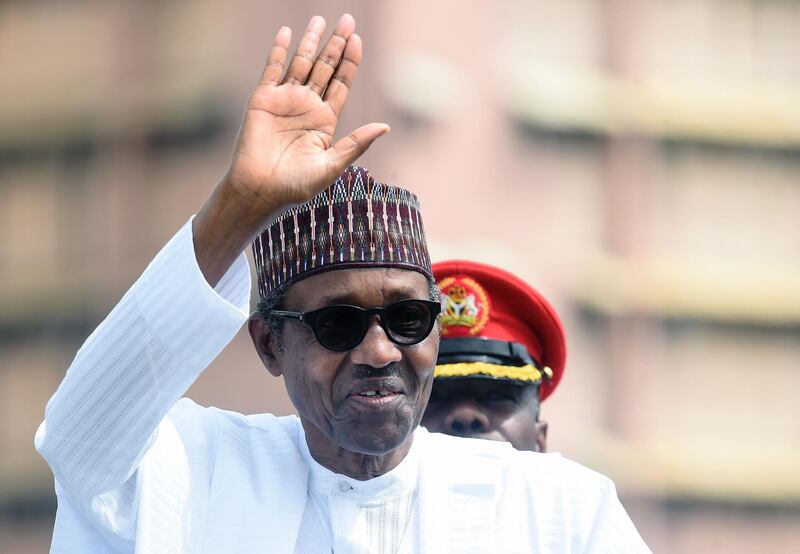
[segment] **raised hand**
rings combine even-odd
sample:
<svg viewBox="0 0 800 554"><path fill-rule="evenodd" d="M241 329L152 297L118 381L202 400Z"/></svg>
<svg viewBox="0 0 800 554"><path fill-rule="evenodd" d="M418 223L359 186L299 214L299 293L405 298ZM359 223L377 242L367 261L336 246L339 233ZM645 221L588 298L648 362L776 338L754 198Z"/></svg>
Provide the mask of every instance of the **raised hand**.
<svg viewBox="0 0 800 554"><path fill-rule="evenodd" d="M367 149L374 140L389 130L386 124L372 123L359 128L334 143L334 132L361 60L362 46L360 37L354 33L355 23L351 16L345 15L340 18L330 38L317 56L317 52L326 22L318 15L311 19L296 52L287 65L288 51L291 41L291 32L286 26L278 32L259 84L251 96L232 162L226 179L244 194L252 195L255 201L283 204L306 201L329 184Z"/></svg>
<svg viewBox="0 0 800 554"><path fill-rule="evenodd" d="M317 56L316 53L325 29L325 21L317 15L311 19L296 52L286 66L292 33L287 27L281 28L275 37L270 55L258 85L251 96L228 171L195 218L193 224L195 252L200 269L213 287L236 258L272 216L286 207L308 200L338 177L347 165L353 162L379 137L389 131L388 124L368 123L334 143L334 132L361 60L362 46L360 37L354 33L355 23L351 16L345 15L340 18L330 38Z"/></svg>

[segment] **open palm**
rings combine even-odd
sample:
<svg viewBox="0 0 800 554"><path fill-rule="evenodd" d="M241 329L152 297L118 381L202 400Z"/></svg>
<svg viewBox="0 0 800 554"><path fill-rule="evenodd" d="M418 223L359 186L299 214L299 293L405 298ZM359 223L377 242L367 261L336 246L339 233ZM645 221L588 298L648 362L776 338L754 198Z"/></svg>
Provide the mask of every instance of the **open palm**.
<svg viewBox="0 0 800 554"><path fill-rule="evenodd" d="M259 84L250 99L231 165L226 176L227 181L248 197L271 206L301 202L307 200L332 182L347 166L358 158L376 138L388 131L388 125L375 123L362 126L334 144L334 132L361 59L362 46L360 37L354 33L355 21L346 14L338 22L331 37L320 53L316 54L326 24L321 17L313 17L287 70L285 66L292 32L284 26L276 35L268 61Z"/></svg>

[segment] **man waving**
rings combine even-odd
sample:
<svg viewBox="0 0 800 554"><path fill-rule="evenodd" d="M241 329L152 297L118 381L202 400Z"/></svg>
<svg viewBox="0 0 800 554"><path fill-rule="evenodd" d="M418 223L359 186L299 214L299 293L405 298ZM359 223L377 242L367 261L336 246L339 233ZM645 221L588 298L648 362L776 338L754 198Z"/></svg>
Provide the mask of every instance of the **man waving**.
<svg viewBox="0 0 800 554"><path fill-rule="evenodd" d="M389 126L372 122L335 141L334 132L361 59L362 47L352 17L344 15L320 51L324 20L313 17L294 55L289 58L290 30L279 30L261 80L251 96L230 167L202 209L168 243L82 347L48 406L35 444L54 472L59 503L52 549L56 552L188 552L237 553L573 551L646 552L607 478L557 456L518 452L503 444L430 434L418 426L430 394L439 343L437 318L440 311L418 201L410 191L378 182L365 169L350 166ZM271 374L281 376L299 416L245 415L197 405L181 396L249 318L250 275L243 251L252 243L261 301L247 323L258 357Z"/></svg>

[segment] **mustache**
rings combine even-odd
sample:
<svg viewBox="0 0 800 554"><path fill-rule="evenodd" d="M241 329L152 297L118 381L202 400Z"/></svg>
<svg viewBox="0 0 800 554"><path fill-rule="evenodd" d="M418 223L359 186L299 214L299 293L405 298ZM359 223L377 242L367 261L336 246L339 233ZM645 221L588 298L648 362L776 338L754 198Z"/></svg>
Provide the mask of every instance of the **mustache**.
<svg viewBox="0 0 800 554"><path fill-rule="evenodd" d="M403 379L405 372L401 364L393 362L381 368L376 368L368 365L362 364L355 366L352 371L352 377L354 380L371 378L385 378L396 377L405 380Z"/></svg>

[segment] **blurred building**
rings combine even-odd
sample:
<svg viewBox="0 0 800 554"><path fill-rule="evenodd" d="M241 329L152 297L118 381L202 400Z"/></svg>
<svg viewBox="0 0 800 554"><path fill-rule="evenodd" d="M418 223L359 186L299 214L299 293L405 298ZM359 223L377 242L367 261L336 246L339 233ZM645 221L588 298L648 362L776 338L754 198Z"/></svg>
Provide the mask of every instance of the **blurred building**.
<svg viewBox="0 0 800 554"><path fill-rule="evenodd" d="M467 257L501 265L524 277L551 298L566 321L570 354L563 386L544 406L553 448L612 477L643 536L656 552L800 552L800 402L800 68L799 3L786 0L591 0L479 2L347 1L256 2L8 1L0 3L0 387L0 552L46 551L55 508L50 471L32 448L33 433L74 352L166 240L196 210L225 170L240 115L277 27L288 23L298 37L311 13L322 13L331 24L345 10L355 14L365 45L364 63L342 123L342 132L368 121L387 121L394 129L362 160L378 177L413 188L422 199L434 258ZM244 331L189 392L199 402L237 410L291 413L282 385L263 372Z"/></svg>

